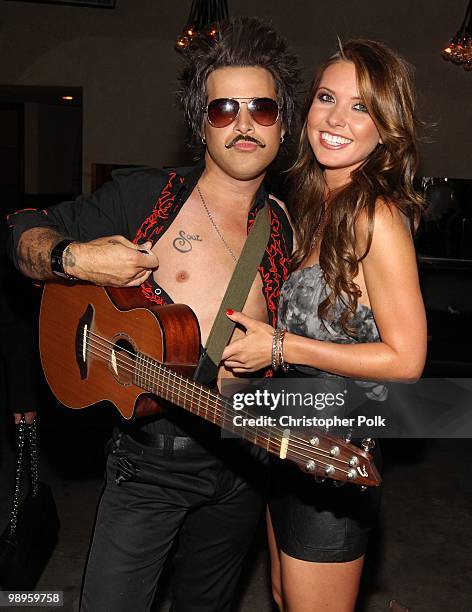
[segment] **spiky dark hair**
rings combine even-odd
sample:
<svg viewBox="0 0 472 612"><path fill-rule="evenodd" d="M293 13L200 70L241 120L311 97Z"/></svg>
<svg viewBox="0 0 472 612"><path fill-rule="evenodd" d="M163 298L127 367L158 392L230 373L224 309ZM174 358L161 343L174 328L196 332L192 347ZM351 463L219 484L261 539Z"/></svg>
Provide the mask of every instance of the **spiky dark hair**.
<svg viewBox="0 0 472 612"><path fill-rule="evenodd" d="M262 67L269 71L274 78L283 127L288 134L294 122L296 89L299 82L298 58L288 50L287 42L272 26L257 18L245 17L235 17L219 24L219 34L216 39L201 36L194 40L184 55L186 64L181 74L178 97L184 111L186 121L194 141L199 139L204 117L203 109L207 103L207 80L210 73L222 67Z"/></svg>

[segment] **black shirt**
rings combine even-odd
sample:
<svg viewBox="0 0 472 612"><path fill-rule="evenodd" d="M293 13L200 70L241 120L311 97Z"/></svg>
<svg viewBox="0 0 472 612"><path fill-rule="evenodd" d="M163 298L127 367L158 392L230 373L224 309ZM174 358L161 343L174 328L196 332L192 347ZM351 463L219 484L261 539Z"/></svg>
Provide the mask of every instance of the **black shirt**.
<svg viewBox="0 0 472 612"><path fill-rule="evenodd" d="M74 201L67 201L42 211L32 210L22 210L10 215L8 221L12 231L9 243L10 256L17 265L16 248L22 231L39 226L55 229L63 235L82 242L105 236L119 234L136 243L142 243L149 240L154 244L167 230L192 192L203 171L203 164L195 167L164 170L149 168L137 168L114 171L113 179L90 196L81 196ZM273 200L269 199L271 230L269 241L259 270L270 323L275 326L281 285L288 276L288 267L292 246L292 232L284 210ZM187 423L199 419L182 415L179 409L153 419L152 423L141 425L155 433L179 433L180 428L188 429ZM171 298L157 285L152 276L140 286L145 299L158 305L172 302ZM247 226L249 231L259 210L267 199L266 189L262 182L248 215ZM172 423L179 426L177 430Z"/></svg>

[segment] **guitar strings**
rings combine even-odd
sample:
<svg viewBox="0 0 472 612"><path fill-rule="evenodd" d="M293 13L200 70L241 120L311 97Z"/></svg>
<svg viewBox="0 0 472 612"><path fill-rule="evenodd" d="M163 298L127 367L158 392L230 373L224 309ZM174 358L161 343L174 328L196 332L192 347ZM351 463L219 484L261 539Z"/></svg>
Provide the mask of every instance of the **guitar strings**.
<svg viewBox="0 0 472 612"><path fill-rule="evenodd" d="M331 455L323 449L318 449L309 444L302 438L295 436L290 438L290 443L297 438L303 445L301 447L298 443L295 447L299 450L303 450L303 447L308 448L312 454L314 454L338 463L343 463L347 465L347 461ZM132 359L127 362L120 357L121 351L128 353L132 358L136 356L128 350L120 348L120 354L114 357L116 362L120 361L125 371L132 375L136 372L136 360L140 361L151 358L144 355L141 357L137 354L136 359ZM204 387L196 384L191 381L187 381L202 395L202 392L208 396L206 400L212 402L217 414L224 423L228 424L226 413L220 409L217 401L211 399L211 390L208 390ZM275 429L274 434L283 430L276 428L269 428L269 437L258 435L258 426L254 429L251 425L250 430L257 437L261 438L269 444L272 442L272 430ZM145 372L140 377L146 380L154 387L155 380L151 380L150 375L155 379L155 375L151 372ZM171 370L165 372L164 376L173 377L175 382L181 384L176 374ZM89 331L89 335L92 335L101 340L103 340L112 347L116 345L105 339L99 336L93 332ZM153 360L150 360L149 366L153 366L157 370L163 369L163 366ZM192 392L190 393L185 392L187 400L197 401ZM182 396L181 391L174 391L170 390L170 395L174 395L178 398ZM225 403L228 407L232 407L229 401L225 400L225 398L218 398L221 403ZM309 460L312 456L298 452L296 454ZM107 349L100 345L97 347L105 352L105 356L108 356ZM164 378L163 375L157 372L158 383L159 381L159 377ZM340 468L335 468L341 472L348 473ZM95 353L96 356L103 358L103 354L99 355ZM324 465L330 465L322 461L320 461ZM166 381L164 380L160 380L161 384ZM168 399L172 402L172 398L166 398ZM147 365L143 363L137 365ZM278 444L275 448L279 448ZM97 348L96 344L94 348ZM249 415L251 413L245 413Z"/></svg>
<svg viewBox="0 0 472 612"><path fill-rule="evenodd" d="M311 445L310 445L302 438L298 438L303 445L301 448L298 444L297 447L298 449L303 448L308 448L312 454L316 454L341 463L348 464L348 462L344 460L331 455L323 449L316 449ZM194 384L192 381L187 381L196 389L201 393L203 390L203 393L207 394L207 404L210 399L211 391L202 386ZM127 372L133 375L135 369L136 361L132 359L131 363L127 363L119 359L119 356L116 360L117 362L119 360L126 365L131 367L131 369L124 368ZM218 403L213 400L214 408L216 408L215 413L222 418L224 423L228 424L225 412L220 410L220 414L218 414ZM174 382L178 382L180 386L180 382L176 375L173 371L165 369L163 375L169 377L169 373L174 379ZM269 439L263 437L269 444L272 440L272 431L274 428L276 433L281 431L283 431L277 428L269 427ZM150 365L157 369L163 369L165 368L158 363L160 362L155 362L154 360L150 360ZM190 401L198 401L193 394L193 392L187 393L186 391L186 399ZM101 340L105 340L106 343L112 346L116 346L114 344L99 336L93 332L89 332L89 334L92 334ZM182 396L182 392L178 392L170 391L170 396L175 395L177 398ZM232 407L231 403L222 397L222 399L218 398L222 403L224 402L228 407ZM149 378L149 373L140 376L145 379L148 378L148 382L152 384L156 381L153 381ZM122 350L128 353L134 358L134 354L130 352L125 349ZM255 431L255 435L258 436L258 428L256 425ZM158 372L157 376L162 378L162 374ZM253 432L254 428L251 426L249 431ZM144 355L143 356L144 359L151 359ZM305 458L310 458L310 456L302 455ZM293 441L298 437L293 436ZM292 443L292 436L290 439L290 443ZM166 399L169 399L172 401L172 397ZM250 413L244 413L251 416ZM137 358L141 359L138 354ZM155 378L154 374L151 375ZM186 379L184 383L187 383ZM175 387L175 384L171 386ZM281 441L281 438L277 439ZM159 381L162 383L163 381Z"/></svg>
<svg viewBox="0 0 472 612"><path fill-rule="evenodd" d="M311 446L306 445L310 450L311 454L307 455L300 451L300 447L297 445L292 445L290 449L293 456L297 456L302 459L312 460L313 455L318 455L324 459L326 457L330 459L331 463L318 459L318 463L314 466L326 467L332 464L333 460L334 462L347 464L347 462L337 457L323 455L324 449L317 449ZM257 426L254 438L262 440L267 442L266 449L270 453L272 448L272 454L278 455L279 444L274 445L274 440L269 432L269 437L257 433ZM91 354L101 359L106 360L103 356L103 348L102 350L102 354L92 351ZM347 474L348 472L341 467L334 466L338 473ZM172 392L171 395L182 395L177 392ZM229 422L223 419L223 429L225 424ZM195 398L191 395L189 395L191 399ZM171 400L172 402L172 398L163 398ZM293 443L291 439L289 443ZM248 439L243 436L243 439ZM261 444L258 445L264 448ZM129 372L132 373L131 369Z"/></svg>
<svg viewBox="0 0 472 612"><path fill-rule="evenodd" d="M208 401L214 408L218 408L217 400L212 399L211 396L213 394L211 390L188 379L184 383L201 392L206 393ZM179 382L177 374L156 361L146 356L143 357L151 360L151 365L157 369L164 369L164 376L169 375L173 377L175 382ZM136 360L140 359L139 355L137 355L126 349L120 347L120 353L127 353L130 357L130 363L127 364L132 368L128 372L133 375L136 365ZM89 330L89 335L93 335L106 343L113 348L115 344ZM227 408L232 408L232 404L227 400L221 396L218 401L225 402ZM296 439L304 444L307 444L304 438L295 435L290 438L294 440ZM148 373L143 373L140 378L146 379ZM250 417L254 416L247 412L240 413ZM276 428L277 431L283 434L283 430ZM155 376L151 372L150 376Z"/></svg>
<svg viewBox="0 0 472 612"><path fill-rule="evenodd" d="M210 406L215 409L215 413L219 416L225 412L223 411L218 412L220 408L218 401L222 404L225 403L227 408L233 406L223 397L215 399L212 398L212 391L202 386L196 384L189 380L185 380L185 384L192 387L199 392L201 396L205 394L207 402ZM157 370L164 369L164 374L157 372L157 379L170 376L174 378L174 383L177 382L181 386L180 381L177 376L172 370L168 369L153 360L152 359L150 365L154 367ZM135 372L136 366L136 361L140 361L139 366L146 366L144 359L151 359L147 356L143 358L137 355L136 360L132 359L126 364L132 369L127 371L132 374ZM154 383L155 374L151 372L145 372L139 376L139 377L145 380L148 379L148 382L152 384ZM124 349L133 358L134 354ZM160 380L161 384L166 380ZM190 395L190 399L193 399L193 395ZM113 347L113 343L108 342ZM192 390L190 394L195 393Z"/></svg>
<svg viewBox="0 0 472 612"><path fill-rule="evenodd" d="M336 458L331 455L326 451L323 449L317 449L318 453L316 454L322 454L324 453L327 458L333 459L338 461L339 462L347 464L347 462L341 459ZM206 402L209 403L210 396L207 394L211 393L211 391L204 388L205 387L200 387L193 385L199 391L201 396L201 391L202 391L209 396L206 398ZM181 391L170 391L170 394L168 389L166 389L166 391L171 397L167 399L173 400L171 399L174 394L177 398L182 396L182 395ZM185 395L187 400L193 400L193 402L196 402L197 400L194 395L193 392L187 393L186 391ZM213 400L216 415L221 417L221 415L223 415L226 420L226 414L221 410L219 415L218 413L218 404ZM149 373L140 376L141 378L148 379L148 383L150 383L152 387L153 385L154 387L155 380L151 380L149 377ZM129 361L128 363L122 362L126 365L131 366L131 369L125 369L128 373L133 374L133 367L135 364L134 360L130 365ZM300 438L301 442L303 443L304 447L309 448L311 452L312 451L314 450L312 445L308 445L304 439ZM171 371L167 371L171 373L169 374L174 377L174 382L178 382L180 386L180 382L176 377L175 373ZM225 401L225 398L221 398L221 399L227 406L232 407L230 403L227 401ZM159 381L159 377L163 378L162 377L158 372L157 376L158 378L158 382L165 383L165 380L163 380ZM154 365L152 361L150 365L153 365L158 368L163 366L159 366L159 364L157 361ZM269 433L270 438L269 440L270 442L272 432L271 430L274 428L270 428L270 434ZM259 435L257 433L258 428L256 425L255 431L255 435ZM152 374L153 378L155 378L155 374ZM175 384L171 386L175 388ZM228 423L227 419L225 422L226 424ZM251 427L251 431L255 430ZM169 376L168 373L167 376ZM260 434L259 437L261 437ZM134 370L136 369L135 367ZM246 413L249 414L251 413ZM294 438L295 440L295 435ZM292 437L291 440L292 442Z"/></svg>
<svg viewBox="0 0 472 612"><path fill-rule="evenodd" d="M190 383L201 395L206 394L205 402L215 409L215 414L220 417L225 414L224 410L220 410L219 408L218 400L228 408L232 408L232 405L229 401L222 397L215 400L211 398L212 391L202 386L196 385L190 381L185 380L184 384ZM153 360L150 365L157 369L164 369L164 374L157 372L157 381L164 385L166 382L164 377L172 376L174 379L174 383L176 382L180 385L180 381L178 377L173 371L166 368ZM139 376L139 378L148 379L148 383L152 385L154 384L156 375L148 372ZM136 362L134 359L127 363L123 362L122 363L130 367L126 371L132 375L135 373ZM189 392L185 392L187 399L196 401L193 390ZM175 392L171 390L170 395L182 396L181 391ZM241 414L253 417L252 413L244 412ZM305 446L307 441L302 438L298 438ZM297 439L294 435L293 438L291 436L291 441ZM115 358L117 362L120 360L119 356ZM280 432L283 430L277 429L274 430ZM141 360L138 354L137 360ZM318 449L323 452L327 452L322 449ZM309 449L313 448L310 444ZM141 366L146 364L137 364ZM134 357L133 353L130 354Z"/></svg>

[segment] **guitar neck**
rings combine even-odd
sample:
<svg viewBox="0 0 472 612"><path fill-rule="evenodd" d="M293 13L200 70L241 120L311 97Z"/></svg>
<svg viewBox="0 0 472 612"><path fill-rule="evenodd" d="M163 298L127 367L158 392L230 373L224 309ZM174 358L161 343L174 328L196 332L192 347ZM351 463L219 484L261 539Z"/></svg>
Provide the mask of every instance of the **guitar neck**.
<svg viewBox="0 0 472 612"><path fill-rule="evenodd" d="M262 426L255 427L233 426L233 407L231 401L218 393L177 373L148 356L137 352L135 370L133 374L133 383L139 387L173 403L186 410L221 428L234 433L272 453L279 454L281 438L278 432L272 433L271 428ZM254 418L252 414L239 411L242 417Z"/></svg>
<svg viewBox="0 0 472 612"><path fill-rule="evenodd" d="M367 484L379 484L379 478L372 479L364 467L368 457L363 457L361 450L348 447L346 442L331 438L312 427L310 440L277 426L256 425L254 421L255 417L250 411L238 410L239 420L238 427L233 424L234 410L231 400L220 394L175 372L157 361L142 353L137 353L133 377L134 384L177 405L186 410L250 442L283 459L290 459L307 471L312 471L320 476L343 480L355 480Z"/></svg>

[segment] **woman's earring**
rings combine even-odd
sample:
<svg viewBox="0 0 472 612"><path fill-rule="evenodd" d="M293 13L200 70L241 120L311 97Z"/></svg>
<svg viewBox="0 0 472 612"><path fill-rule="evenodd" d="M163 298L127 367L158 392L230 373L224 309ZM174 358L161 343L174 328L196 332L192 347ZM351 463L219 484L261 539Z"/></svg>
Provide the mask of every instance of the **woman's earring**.
<svg viewBox="0 0 472 612"><path fill-rule="evenodd" d="M204 138L202 135L201 139L201 143L202 141L203 146L206 146L207 143L206 142L205 136Z"/></svg>
<svg viewBox="0 0 472 612"><path fill-rule="evenodd" d="M284 141L284 136L283 134L280 138L280 143L281 145Z"/></svg>

